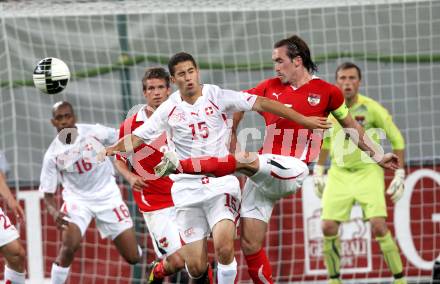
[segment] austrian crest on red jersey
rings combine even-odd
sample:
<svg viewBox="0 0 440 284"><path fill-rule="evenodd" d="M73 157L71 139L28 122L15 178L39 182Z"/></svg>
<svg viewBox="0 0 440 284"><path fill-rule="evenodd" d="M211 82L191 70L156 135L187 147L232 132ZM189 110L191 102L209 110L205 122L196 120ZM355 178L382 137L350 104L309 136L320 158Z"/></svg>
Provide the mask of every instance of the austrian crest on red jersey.
<svg viewBox="0 0 440 284"><path fill-rule="evenodd" d="M313 93L309 93L308 98L308 102L311 106L315 106L319 104L320 102L321 96L318 94Z"/></svg>

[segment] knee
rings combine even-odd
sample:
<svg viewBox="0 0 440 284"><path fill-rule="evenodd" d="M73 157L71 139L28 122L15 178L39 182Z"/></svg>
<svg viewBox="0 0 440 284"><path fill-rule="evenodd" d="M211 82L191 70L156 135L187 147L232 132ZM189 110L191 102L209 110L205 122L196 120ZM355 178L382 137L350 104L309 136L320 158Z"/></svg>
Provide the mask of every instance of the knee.
<svg viewBox="0 0 440 284"><path fill-rule="evenodd" d="M375 237L383 237L387 234L388 230L388 229L385 223L383 224L377 224L373 225L372 223L372 232Z"/></svg>
<svg viewBox="0 0 440 284"><path fill-rule="evenodd" d="M245 235L242 235L240 240L241 244L241 248L244 254L245 255L249 255L254 254L261 250L262 246L262 243L257 240Z"/></svg>
<svg viewBox="0 0 440 284"><path fill-rule="evenodd" d="M383 237L387 234L388 230L386 222L386 219L383 217L374 217L369 220L369 221L371 225L371 228L373 236L378 237Z"/></svg>
<svg viewBox="0 0 440 284"><path fill-rule="evenodd" d="M223 264L228 264L232 262L234 258L234 246L232 241L231 243L227 243L220 246L215 249L218 261Z"/></svg>
<svg viewBox="0 0 440 284"><path fill-rule="evenodd" d="M73 259L75 252L79 249L79 245L63 244L60 255L63 260L66 260Z"/></svg>
<svg viewBox="0 0 440 284"><path fill-rule="evenodd" d="M141 257L138 253L137 250L135 253L131 253L123 256L126 262L131 265L134 265L140 262L141 261Z"/></svg>
<svg viewBox="0 0 440 284"><path fill-rule="evenodd" d="M322 222L322 231L325 237L326 236L334 236L338 234L338 232L339 226L337 222L333 221L327 221L327 220Z"/></svg>
<svg viewBox="0 0 440 284"><path fill-rule="evenodd" d="M6 260L8 267L9 267L14 270L19 272L23 272L25 269L25 258L26 254L24 249L22 246L18 246L11 254L5 255Z"/></svg>
<svg viewBox="0 0 440 284"><path fill-rule="evenodd" d="M169 264L174 272L184 268L185 264L183 257L178 253L174 253L166 258L166 260Z"/></svg>
<svg viewBox="0 0 440 284"><path fill-rule="evenodd" d="M193 278L199 278L205 273L208 268L207 264L208 263L199 261L197 262L187 263L186 267L188 272L192 279Z"/></svg>

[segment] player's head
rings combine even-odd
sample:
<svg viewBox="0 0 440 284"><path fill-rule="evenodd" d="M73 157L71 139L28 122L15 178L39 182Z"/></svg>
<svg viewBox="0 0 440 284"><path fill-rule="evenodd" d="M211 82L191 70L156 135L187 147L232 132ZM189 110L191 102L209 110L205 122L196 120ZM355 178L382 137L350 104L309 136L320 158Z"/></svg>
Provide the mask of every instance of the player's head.
<svg viewBox="0 0 440 284"><path fill-rule="evenodd" d="M72 106L69 102L65 101L60 101L56 103L55 103L52 108L52 117L51 121L53 125L57 130L59 132L64 129L67 128L73 128L75 127L76 119L73 107Z"/></svg>
<svg viewBox="0 0 440 284"><path fill-rule="evenodd" d="M277 74L283 83L291 83L297 79L298 73L303 71L304 69L311 74L317 71L317 66L312 60L310 50L306 42L296 35L291 36L291 37L280 40L274 44L274 48L272 54L272 59L275 65L274 67Z"/></svg>
<svg viewBox="0 0 440 284"><path fill-rule="evenodd" d="M199 77L199 70L196 62L192 55L184 52L179 52L171 57L168 64L169 71L171 75L171 79L173 83L177 85L181 94L191 96L195 94L199 91L200 86Z"/></svg>
<svg viewBox="0 0 440 284"><path fill-rule="evenodd" d="M361 76L361 71L359 67L353 63L349 62L345 62L338 66L335 72L336 85L340 88L344 95L345 99L350 99L358 94L360 84L362 75Z"/></svg>
<svg viewBox="0 0 440 284"><path fill-rule="evenodd" d="M167 99L171 91L170 84L170 77L167 71L162 67L154 67L146 69L142 80L143 94L147 101L147 105L155 109Z"/></svg>

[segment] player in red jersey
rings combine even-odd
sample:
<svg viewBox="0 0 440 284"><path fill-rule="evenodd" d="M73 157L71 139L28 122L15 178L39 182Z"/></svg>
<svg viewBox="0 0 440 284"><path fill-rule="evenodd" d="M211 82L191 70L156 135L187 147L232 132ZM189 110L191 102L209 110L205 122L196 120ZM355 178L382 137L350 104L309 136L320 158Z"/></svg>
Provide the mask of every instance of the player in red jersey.
<svg viewBox="0 0 440 284"><path fill-rule="evenodd" d="M184 262L179 252L181 245L178 229L175 220L175 209L171 194L172 182L170 178L156 178L152 169L162 158L162 151L167 149L166 134L159 136L151 145L143 144L135 149L135 154L127 158L120 155L116 156L115 167L130 184L134 198L144 218L151 236L153 245L156 253L161 260L149 265L148 278L148 283L162 283L163 278L176 272L184 267ZM131 133L137 128L147 122L154 110L167 99L170 93L170 76L163 67L155 67L147 69L142 80L143 94L147 103L134 115L126 119L120 126L119 139Z"/></svg>
<svg viewBox="0 0 440 284"><path fill-rule="evenodd" d="M311 57L309 46L299 37L295 35L275 43L272 56L277 77L268 79L246 92L278 101L306 116L318 116L327 117L331 112L343 127L351 129L352 137L360 148L369 154L377 163L386 168L397 169L397 157L392 154L385 154L368 139L363 130L348 114L348 110L344 103L344 98L340 90L335 86L313 75L317 68ZM246 182L242 199L241 218L241 247L248 265L248 271L254 283L273 283L271 267L266 254L262 246L267 230L267 225L276 202L287 193L275 188L281 184L275 177L272 182L266 178L264 183L254 183L251 178ZM260 154L268 153L295 157L307 163L315 160L319 153L322 141L323 130L309 130L296 123L266 112L260 112L266 121L267 133ZM216 175L228 174L240 169L249 175L255 172L259 166L267 164L264 155L259 155L259 161L254 160L249 163L242 160L236 161L236 156L231 155L226 158L206 158L201 160L196 169L191 164L189 160L180 161L180 165L185 166L183 172L199 173L203 174L212 173ZM243 115L238 113L235 118L234 130ZM277 197L269 193L273 191L281 193Z"/></svg>

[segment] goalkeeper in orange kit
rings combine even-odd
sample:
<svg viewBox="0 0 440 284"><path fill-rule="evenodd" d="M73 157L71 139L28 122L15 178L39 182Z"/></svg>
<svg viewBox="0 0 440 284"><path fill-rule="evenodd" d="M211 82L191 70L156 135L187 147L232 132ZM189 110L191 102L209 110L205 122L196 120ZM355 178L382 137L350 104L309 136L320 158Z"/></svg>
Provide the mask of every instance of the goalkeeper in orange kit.
<svg viewBox="0 0 440 284"><path fill-rule="evenodd" d="M322 199L322 229L324 236L324 259L330 279L328 283L335 284L342 283L340 279L340 242L338 231L340 223L349 220L350 214L353 205L356 201L362 208L364 219L370 221L373 234L378 242L387 264L394 277L394 284L407 283L404 277L402 263L398 248L389 231L386 224L387 213L384 192L384 170L358 149L349 138L350 132L344 132L342 128L336 121L332 121L334 127L330 133L329 137L325 138L319 160L314 169L315 194ZM376 129L383 130L391 144L394 152L399 158L399 168L395 172L395 176L387 191L394 203L403 196L405 172L403 168L404 162L404 139L386 109L377 102L358 93L361 77L361 69L353 63L344 63L336 69L336 84L343 92L346 104L350 113L364 128L367 134L377 143L379 139ZM330 152L331 158L331 163L326 183L324 179L324 165ZM344 155L343 150L352 149L351 153Z"/></svg>

